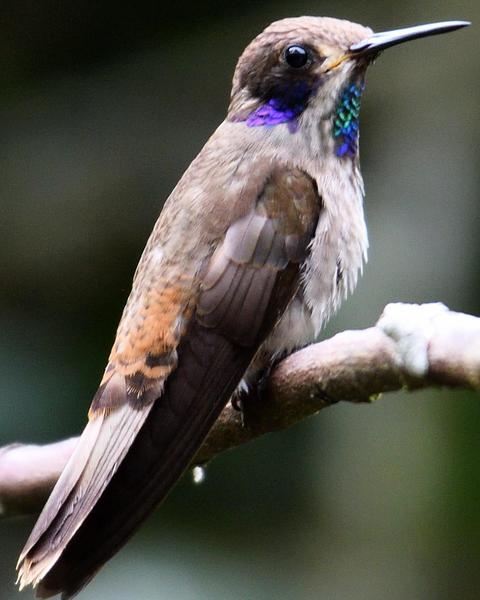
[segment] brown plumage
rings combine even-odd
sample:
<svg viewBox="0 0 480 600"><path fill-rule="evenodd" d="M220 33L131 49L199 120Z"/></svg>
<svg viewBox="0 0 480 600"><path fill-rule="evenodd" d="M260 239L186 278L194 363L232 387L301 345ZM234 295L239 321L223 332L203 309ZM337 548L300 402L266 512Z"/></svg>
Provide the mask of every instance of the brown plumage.
<svg viewBox="0 0 480 600"><path fill-rule="evenodd" d="M191 279L188 295L180 287L148 290L142 306L154 304L152 319L147 309L139 315L126 309L124 319L139 319L141 327L121 325L118 332L128 331L126 343L117 338L104 378L90 410L90 419L77 448L47 504L21 556L21 577L28 576L34 584L39 579L38 596L45 597L61 592L67 597L75 593L118 548L166 494L186 467L234 390L257 350L294 295L299 285L300 268L315 230L320 205L315 183L300 170L275 168L264 181L261 193L251 200L249 212L231 225L195 278Z"/></svg>
<svg viewBox="0 0 480 600"><path fill-rule="evenodd" d="M105 373L89 410L89 421L74 452L36 524L19 559L20 587L33 584L41 598L60 593L66 599L78 592L129 537L168 492L191 461L213 423L242 379L248 384L278 356L311 341L346 294L354 288L368 245L362 205L363 190L356 143L349 146L350 153L338 153L335 135L338 103L346 86L359 85L372 58L383 48L399 41L461 26L456 23L412 30L372 37L371 29L336 19L305 17L275 22L249 45L237 64L228 115L181 179L164 206L138 266ZM288 61L292 44L296 62Z"/></svg>

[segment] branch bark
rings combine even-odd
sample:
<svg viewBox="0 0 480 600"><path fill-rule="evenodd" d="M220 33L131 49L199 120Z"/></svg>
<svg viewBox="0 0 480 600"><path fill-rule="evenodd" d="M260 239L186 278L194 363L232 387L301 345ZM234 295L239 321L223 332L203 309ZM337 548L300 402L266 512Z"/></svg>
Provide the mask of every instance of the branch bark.
<svg viewBox="0 0 480 600"><path fill-rule="evenodd" d="M343 332L327 340L309 346L284 359L272 372L267 383L266 394L260 398L247 397L245 403L246 424L242 424L242 416L228 403L197 455L194 462L198 465L208 461L218 454L269 432L289 427L337 401L370 402L382 393L402 389L413 390L429 387L444 387L480 390L480 318L450 311L442 304L413 305L396 303L388 305L375 326L364 330ZM0 448L0 518L39 512L74 448L77 438L71 438L44 446L15 444Z"/></svg>

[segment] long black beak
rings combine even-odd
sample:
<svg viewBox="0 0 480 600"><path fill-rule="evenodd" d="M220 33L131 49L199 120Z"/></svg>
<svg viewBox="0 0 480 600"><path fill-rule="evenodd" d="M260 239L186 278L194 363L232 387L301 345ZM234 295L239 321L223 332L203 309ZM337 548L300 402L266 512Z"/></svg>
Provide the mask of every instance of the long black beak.
<svg viewBox="0 0 480 600"><path fill-rule="evenodd" d="M423 37L445 33L470 25L469 21L448 21L443 22L421 25L384 32L376 33L369 37L351 46L349 50L353 54L367 54L371 53L375 54L387 48L404 42Z"/></svg>

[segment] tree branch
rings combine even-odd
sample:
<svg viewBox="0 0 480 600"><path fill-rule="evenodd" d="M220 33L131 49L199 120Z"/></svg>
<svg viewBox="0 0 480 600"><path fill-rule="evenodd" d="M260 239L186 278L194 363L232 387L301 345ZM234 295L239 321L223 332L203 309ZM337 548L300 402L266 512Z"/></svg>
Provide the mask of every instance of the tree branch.
<svg viewBox="0 0 480 600"><path fill-rule="evenodd" d="M264 398L246 398L245 408L246 424L242 426L242 416L228 403L193 462L201 465L219 453L249 441L265 433L289 427L301 420L338 401L369 402L383 392L441 386L474 390L480 390L480 318L450 311L441 304L412 305L406 304L389 304L375 326L361 331L347 331L298 351L281 362L270 375ZM20 514L31 514L39 511L74 448L77 438L70 439L42 446L15 444L0 448L0 518Z"/></svg>

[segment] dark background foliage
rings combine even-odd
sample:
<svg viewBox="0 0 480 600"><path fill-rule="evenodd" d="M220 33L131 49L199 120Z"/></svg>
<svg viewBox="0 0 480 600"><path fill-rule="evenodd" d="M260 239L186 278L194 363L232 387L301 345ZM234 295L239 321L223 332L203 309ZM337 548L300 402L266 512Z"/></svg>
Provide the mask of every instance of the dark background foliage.
<svg viewBox="0 0 480 600"><path fill-rule="evenodd" d="M44 442L79 433L100 376L141 250L168 193L224 115L235 60L248 41L269 22L286 15L321 14L349 18L379 30L442 19L471 19L471 29L406 45L386 52L371 70L362 110L362 161L371 244L370 261L358 289L325 333L372 324L387 301L442 301L455 309L479 314L478 236L480 60L479 43L480 5L473 0L384 1L196 2L187 0L169 5L139 0L134 3L37 0L3 0L0 9L0 128L3 136L0 152L0 367L1 377L0 444L15 440ZM81 598L200 599L438 599L477 598L480 587L480 404L473 394L442 392L392 395L369 407L339 405L289 431L270 436L221 457L211 464L205 484L194 487L188 475L121 553L97 577ZM0 599L15 600L14 563L33 520L0 523Z"/></svg>

